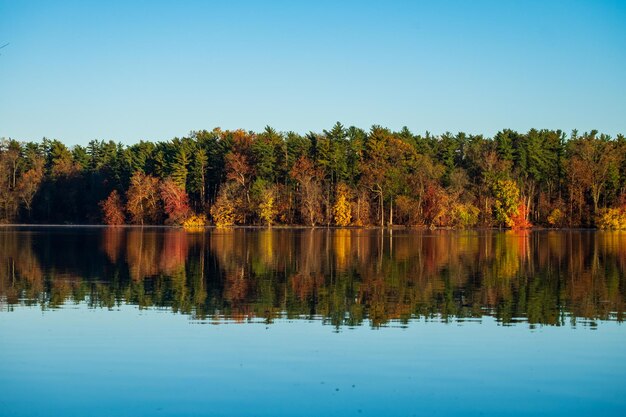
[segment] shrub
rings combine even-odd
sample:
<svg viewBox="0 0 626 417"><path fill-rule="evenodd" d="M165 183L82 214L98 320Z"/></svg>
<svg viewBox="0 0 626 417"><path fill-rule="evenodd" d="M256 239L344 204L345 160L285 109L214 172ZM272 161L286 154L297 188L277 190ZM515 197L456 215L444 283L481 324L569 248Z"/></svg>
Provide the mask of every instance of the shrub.
<svg viewBox="0 0 626 417"><path fill-rule="evenodd" d="M189 217L185 220L184 220L182 224L183 228L188 229L200 229L205 227L207 223L207 220L205 214L197 215L194 214Z"/></svg>
<svg viewBox="0 0 626 417"><path fill-rule="evenodd" d="M107 199L99 203L102 210L104 223L108 225L123 225L125 222L124 210L124 206L121 198L118 192L115 190L110 193Z"/></svg>
<svg viewBox="0 0 626 417"><path fill-rule="evenodd" d="M596 218L596 226L601 229L608 230L626 230L626 210L618 208L609 208L601 210L599 214Z"/></svg>
<svg viewBox="0 0 626 417"><path fill-rule="evenodd" d="M565 219L565 216L562 210L558 208L554 208L548 216L547 218L548 224L552 227L562 227L563 223Z"/></svg>
<svg viewBox="0 0 626 417"><path fill-rule="evenodd" d="M236 216L234 208L227 199L220 198L219 197L215 204L211 207L210 212L214 222L217 227L220 228L229 227L234 225Z"/></svg>
<svg viewBox="0 0 626 417"><path fill-rule="evenodd" d="M471 203L462 204L464 203L457 203L453 205L451 210L452 218L452 225L456 227L463 228L467 228L475 226L477 224L479 215L479 209Z"/></svg>

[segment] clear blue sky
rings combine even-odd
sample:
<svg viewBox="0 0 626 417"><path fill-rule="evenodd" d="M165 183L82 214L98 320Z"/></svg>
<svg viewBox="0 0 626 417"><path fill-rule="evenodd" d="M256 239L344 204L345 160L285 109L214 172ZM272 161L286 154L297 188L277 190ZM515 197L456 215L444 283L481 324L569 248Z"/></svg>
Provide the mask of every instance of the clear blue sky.
<svg viewBox="0 0 626 417"><path fill-rule="evenodd" d="M35 2L0 0L0 44L11 43L0 51L0 136L29 140L56 138L71 144L84 144L95 138L133 143L141 139L162 140L213 127L259 130L268 124L282 131L321 131L337 121L366 128L377 123L397 130L405 125L415 132L461 131L491 135L504 127L524 131L532 127L588 130L596 129L609 134L626 133L626 1L457 1L435 2L296 1L134 2Z"/></svg>

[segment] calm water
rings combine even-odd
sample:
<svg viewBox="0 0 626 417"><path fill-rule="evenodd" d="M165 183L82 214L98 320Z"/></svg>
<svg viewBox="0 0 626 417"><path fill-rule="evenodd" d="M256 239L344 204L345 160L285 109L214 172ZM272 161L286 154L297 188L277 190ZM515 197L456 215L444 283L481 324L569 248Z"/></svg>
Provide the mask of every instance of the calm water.
<svg viewBox="0 0 626 417"><path fill-rule="evenodd" d="M0 228L0 416L318 416L505 415L626 416L626 328L623 323L626 304L626 233L572 232L426 232L359 230L235 230L192 233L172 229L98 228Z"/></svg>

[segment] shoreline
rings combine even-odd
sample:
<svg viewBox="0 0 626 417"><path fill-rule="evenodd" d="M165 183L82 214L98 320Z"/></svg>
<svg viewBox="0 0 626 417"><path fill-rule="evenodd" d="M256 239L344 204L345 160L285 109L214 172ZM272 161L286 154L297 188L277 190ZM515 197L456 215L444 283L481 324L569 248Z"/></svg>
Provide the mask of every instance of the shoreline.
<svg viewBox="0 0 626 417"><path fill-rule="evenodd" d="M624 231L622 230L608 230L590 227L568 227L560 228L534 227L523 229L512 229L493 227L478 227L459 229L444 227L418 227L396 226L382 228L377 226L349 226L345 227L333 226L323 226L289 225L264 226L262 225L237 225L221 228L211 225L186 229L182 226L162 225L115 225L93 224L38 224L19 223L15 224L0 224L0 228L12 228L10 227L23 228L29 227L36 228L95 228L99 229L112 228L126 228L139 229L143 228L162 229L176 229L197 231L204 230L252 229L253 230L269 230L273 229L282 230L370 230L397 231L454 231L458 232L465 231L530 231L534 232L543 231L588 231L609 232Z"/></svg>

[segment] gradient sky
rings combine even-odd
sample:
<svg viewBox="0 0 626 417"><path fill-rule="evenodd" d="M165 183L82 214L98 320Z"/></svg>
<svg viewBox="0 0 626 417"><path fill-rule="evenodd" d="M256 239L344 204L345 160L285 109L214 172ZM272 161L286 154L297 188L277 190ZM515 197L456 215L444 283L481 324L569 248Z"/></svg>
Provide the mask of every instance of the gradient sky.
<svg viewBox="0 0 626 417"><path fill-rule="evenodd" d="M132 2L36 2L0 0L0 44L11 43L0 51L0 137L39 141L44 136L73 144L85 144L93 138L133 143L141 139L160 140L186 135L189 131L216 127L260 130L268 124L282 131L293 130L302 133L330 128L336 121L365 128L377 123L396 130L405 125L415 132L464 132L491 135L504 127L525 131L532 127L587 131L595 128L609 134L626 133L626 1L455 1L435 2L297 1Z"/></svg>

